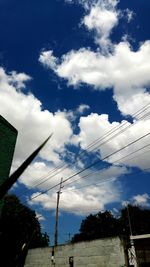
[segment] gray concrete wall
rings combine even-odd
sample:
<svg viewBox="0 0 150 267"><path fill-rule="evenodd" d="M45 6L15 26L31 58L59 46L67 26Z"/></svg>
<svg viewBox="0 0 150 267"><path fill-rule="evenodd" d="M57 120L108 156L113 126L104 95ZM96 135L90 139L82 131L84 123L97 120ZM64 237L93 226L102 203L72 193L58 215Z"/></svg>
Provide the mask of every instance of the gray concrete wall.
<svg viewBox="0 0 150 267"><path fill-rule="evenodd" d="M74 267L121 267L125 266L124 249L121 240L118 238L106 238L88 242L82 242L74 244L62 245L57 247L55 254L55 267L69 267L69 257L74 256ZM25 267L49 267L53 266L51 263L51 248L42 248L40 249L35 249L29 250L26 260Z"/></svg>

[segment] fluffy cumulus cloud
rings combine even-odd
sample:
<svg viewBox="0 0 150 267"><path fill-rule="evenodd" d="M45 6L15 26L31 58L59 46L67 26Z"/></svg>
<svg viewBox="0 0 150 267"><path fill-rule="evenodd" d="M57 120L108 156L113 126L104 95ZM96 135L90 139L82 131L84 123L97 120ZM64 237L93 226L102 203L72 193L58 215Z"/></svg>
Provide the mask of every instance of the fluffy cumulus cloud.
<svg viewBox="0 0 150 267"><path fill-rule="evenodd" d="M68 191L62 192L61 196L60 209L61 210L71 213L74 213L78 215L84 214L88 214L89 212L93 212L101 210L103 210L106 204L119 201L121 197L117 187L113 186L109 181L107 185L102 184L100 188L96 186L90 186L88 189L84 190L76 190L68 189ZM28 202L32 205L39 205L39 204L45 209L55 209L56 207L56 194L55 192L52 194L43 194L35 198L39 193L36 193L32 195L32 200Z"/></svg>
<svg viewBox="0 0 150 267"><path fill-rule="evenodd" d="M104 50L105 51L111 45L110 38L109 39L112 29L117 25L118 21L118 18L119 14L116 10L115 8L117 4L117 1L107 1L101 0L91 6L89 14L84 17L82 23L86 26L88 30L95 30L96 32L96 37L95 39L96 43L100 45Z"/></svg>
<svg viewBox="0 0 150 267"><path fill-rule="evenodd" d="M117 8L118 1L105 0L91 2L87 1L79 1L85 8L87 14L82 19L82 24L89 30L95 30L95 39L97 43L97 51L93 51L89 48L82 48L78 50L72 50L65 54L59 59L53 55L53 51L42 51L39 59L42 64L52 69L58 76L67 80L69 85L77 86L83 83L90 85L96 90L107 90L113 87L114 96L113 96L118 105L119 110L124 114L131 114L140 107L145 105L150 101L150 97L147 88L149 88L150 82L149 72L150 68L150 41L148 40L141 44L137 50L133 50L130 44L125 39L117 44L113 44L111 41L111 34L114 28L119 24L120 12ZM125 10L127 23L131 21L133 13L130 9ZM111 49L107 49L107 44L111 45Z"/></svg>
<svg viewBox="0 0 150 267"><path fill-rule="evenodd" d="M53 114L49 111L43 109L40 101L32 94L27 92L25 83L31 79L27 74L14 72L8 73L2 68L0 68L0 114L8 120L18 131L18 136L13 165L13 171L52 131L53 133L52 138L40 154L38 160L31 164L19 180L20 183L25 185L27 189L37 191L32 197L38 196L38 192L44 191L58 184L59 184L61 177L67 178L73 175L80 170L80 167L75 165L71 166L67 165L60 158L60 153L65 156L66 150L66 145L69 142L73 143L72 139L73 135L71 124L69 120L67 111L58 111ZM82 175L76 175L73 180L69 181L65 184L64 192L62 195L62 210L64 210L78 214L85 213L87 209L97 209L104 208L105 205L110 202L119 200L121 196L119 186L115 186L114 183L120 175L122 175L127 172L127 170L119 167L112 169L107 169L103 171L103 178L102 180L98 173L91 171L89 178L92 177L93 184L88 189L87 185L91 180L86 180L82 178ZM54 189L36 198L31 199L30 195L32 191L27 190L22 194L27 197L30 204L40 204L45 209L55 209L56 205L56 194L57 186ZM89 105L81 104L75 111L76 115L81 116L85 110L89 109ZM103 182L101 187L97 188L95 184ZM109 184L104 184L105 180L109 180ZM82 202L82 205L80 211L78 208ZM55 166L59 166L59 169L54 169ZM60 132L60 128L65 130ZM84 175L89 172L82 174Z"/></svg>
<svg viewBox="0 0 150 267"><path fill-rule="evenodd" d="M59 157L59 153L63 152L65 144L67 143L72 134L71 125L67 118L67 114L58 110L57 112L53 114L47 110L43 110L41 102L31 93L25 94L21 89L25 87L25 82L31 78L23 73L18 74L14 72L7 74L2 67L0 70L0 114L6 118L18 131L18 136L14 159L14 165L20 164L28 155L52 133L54 134L52 138L47 145L43 150L40 155L42 158L53 162L54 164L60 161ZM60 128L65 130L60 132Z"/></svg>
<svg viewBox="0 0 150 267"><path fill-rule="evenodd" d="M43 162L38 162L40 161L36 162L35 162L29 166L29 167L25 172L20 179L20 182L24 184L29 188L31 188L35 187L35 184L38 190L43 190L43 191L56 185L59 184L62 177L69 177L71 176L78 171L75 167L69 167L69 165L61 163L59 167L59 168L54 169L54 165ZM76 176L76 179L80 177Z"/></svg>
<svg viewBox="0 0 150 267"><path fill-rule="evenodd" d="M85 149L93 140L97 140L96 144L90 149L92 150L99 151L102 159L114 152L120 149L130 143L136 140L150 132L150 120L148 116L148 119L136 121L132 124L125 120L120 123L118 122L114 122L110 123L109 120L108 115L106 114L99 115L95 113L93 113L85 117L81 117L79 124L80 132L78 136L76 136L75 141L77 143L79 142L82 148ZM149 167L149 161L147 156L147 152L149 152L150 147L149 134L147 137L143 138L132 145L123 150L122 150L109 158L107 158L107 161L117 164L123 164L129 166L135 166L140 168L145 169ZM138 153L135 151L139 150Z"/></svg>
<svg viewBox="0 0 150 267"><path fill-rule="evenodd" d="M111 8L116 6L118 1L119 0L92 0L94 1L88 0L65 0L66 3L70 3L74 4L74 3L82 5L85 9L86 10L90 10L92 6L93 7L94 5L98 5L96 4L102 5L106 7L107 5L107 7L111 7Z"/></svg>
<svg viewBox="0 0 150 267"><path fill-rule="evenodd" d="M150 41L146 41L139 45L138 49L134 50L131 46L125 39L117 44L111 42L111 37L114 27L118 27L120 16L120 12L117 8L117 0L110 0L88 1L81 0L68 2L77 2L83 5L85 12L80 24L88 30L94 32L97 46L96 51L84 47L78 50L72 50L65 54L59 59L54 55L52 50L47 51L43 50L40 55L39 60L44 66L52 70L60 77L65 79L69 85L80 86L80 84L86 84L91 86L95 90L103 91L113 89L113 97L117 104L120 111L125 115L132 115L134 122L134 126L126 120L119 122L110 122L108 114L100 114L92 113L87 116L82 115L90 107L83 103L74 111L57 111L53 113L42 108L42 103L32 94L25 91L26 84L31 78L27 74L12 72L8 74L2 67L0 70L0 113L19 130L19 134L15 153L14 164L14 168L22 161L53 131L52 138L40 154L40 159L32 164L24 174L20 181L29 188L36 187L37 192L32 195L28 200L31 205L40 205L46 209L55 209L56 205L56 189L46 192L38 197L39 192L44 191L54 186L60 182L61 177L67 178L73 175L80 170L84 163L81 159L78 166L67 166L55 172L53 166L64 166L60 153L65 157L67 152L66 148L66 144L76 145L87 151L87 146L95 140L116 128L126 130L119 134L119 130L105 139L103 145L97 142L88 152L94 153L93 148L98 153L98 157L104 158L115 151L146 134L150 131L150 120L148 116L140 120L135 111L147 105L150 101L150 95L148 91L150 84ZM88 171L75 177L72 184L68 181L63 189L63 194L61 194L61 209L69 212L73 212L77 214L86 213L96 210L104 209L106 204L121 200L121 188L117 182L119 177L129 171L125 166L134 166L144 169L149 167L148 157L147 156L149 145L148 138L145 138L122 151L107 159L107 163L115 162L115 165L102 170L99 173L94 170L89 171L93 184L89 186L91 179L83 179L84 174L88 174ZM71 124L74 116L79 116L79 133L75 135ZM134 197L134 201L143 203L147 201L149 197L146 194ZM133 15L131 11L126 10L127 24L131 21ZM139 149L139 153L135 157L134 152ZM47 182L41 183L45 178ZM144 145L145 149L141 150ZM100 186L96 185L100 182Z"/></svg>
<svg viewBox="0 0 150 267"><path fill-rule="evenodd" d="M45 51L41 52L41 54L39 58L39 61L44 65L50 68L55 69L57 66L57 58L53 55L53 51L51 50L47 51Z"/></svg>
<svg viewBox="0 0 150 267"><path fill-rule="evenodd" d="M79 114L85 113L83 112L87 110L90 109L89 105L83 104L82 104L78 106L77 111Z"/></svg>
<svg viewBox="0 0 150 267"><path fill-rule="evenodd" d="M110 123L108 115L102 114L95 114L91 113L89 116L80 118L79 125L80 132L78 136L74 136L72 140L75 145L79 143L83 149L94 139L99 138L99 135L103 136L107 132L118 126L119 130L125 123L128 130L112 139L112 141L107 143L99 148L96 148L102 158L129 143L141 137L150 131L150 122L149 115L142 119L142 117L149 111L144 109L140 116L136 112L150 103L150 96L149 92L150 80L150 40L143 42L135 51L127 40L116 43L112 43L111 38L111 34L114 28L118 26L121 16L117 6L118 1L104 0L91 2L87 1L79 1L85 8L86 13L82 19L82 24L90 31L95 30L95 38L98 50L94 51L89 48L82 48L78 50L72 50L62 56L59 60L54 58L52 51L50 52L51 56L48 58L47 51L43 51L40 57L41 64L41 56L45 57L45 65L52 69L58 76L65 79L69 85L80 86L80 84L85 84L89 85L95 90L103 91L113 89L113 98L116 102L120 111L124 115L131 115L134 120L134 126L130 125L129 121L115 122ZM148 156L147 158L148 148L144 152L140 149L144 146L149 145L148 138L145 138L107 160L111 162L123 157L125 158L120 163L139 167L142 169L148 168ZM133 12L128 9L123 12L126 16L127 24L133 19ZM135 159L134 155L128 159L126 156L132 152L134 152L139 149L140 152ZM53 61L58 62L54 67L50 67ZM140 154L141 150L144 154ZM104 41L106 42L104 46ZM109 44L107 49L107 44Z"/></svg>
<svg viewBox="0 0 150 267"><path fill-rule="evenodd" d="M85 83L91 85L96 90L107 90L113 87L114 91L114 98L116 101L121 112L125 114L132 114L136 110L150 102L150 96L146 89L150 84L150 78L149 74L150 66L150 41L144 42L137 51L133 51L128 42L122 42L114 46L114 51L106 55L105 56L98 52L94 52L89 49L83 48L77 51L72 50L62 57L61 62L54 70L58 76L64 78L68 80L69 84L74 85ZM51 58L47 57L47 52L43 52L43 58L45 56L47 62L46 64L50 66L51 64Z"/></svg>
<svg viewBox="0 0 150 267"><path fill-rule="evenodd" d="M150 206L149 201L150 198L148 194L146 192L145 194L139 195L137 195L133 196L132 200L134 205L137 205L146 207Z"/></svg>
<svg viewBox="0 0 150 267"><path fill-rule="evenodd" d="M45 217L41 214L37 212L36 211L36 216L39 221L45 221Z"/></svg>
<svg viewBox="0 0 150 267"><path fill-rule="evenodd" d="M96 211L94 210L104 209L105 205L112 202L120 201L121 197L121 189L118 177L125 175L128 171L126 167L114 166L104 168L100 173L98 170L87 170L81 174L77 175L63 184L60 209L67 212L78 214L86 214L90 211ZM34 205L35 208L39 206L45 209L52 210L56 208L56 191L58 190L60 181L63 176L65 180L74 175L80 169L67 165L65 165L61 168L54 171L54 167L50 166L43 162L35 162L30 166L21 178L20 182L26 185L30 189L34 188L37 192L30 196L29 191L25 191L23 195L26 195L27 200L30 205Z"/></svg>
<svg viewBox="0 0 150 267"><path fill-rule="evenodd" d="M76 182L71 185L68 181L68 184L65 184L62 190L60 206L60 210L62 210L80 215L81 214L87 214L91 211L103 210L106 204L113 202L119 201L121 197L121 192L118 187L117 183L115 184L119 176L124 174L127 172L126 168L122 169L121 167L112 167L102 171L101 177L97 171L97 175L91 173L88 182L83 179L82 177L78 176L78 180L76 177ZM55 209L56 205L56 190L50 190L52 191L40 195L40 191L33 194L29 202L32 205L41 205L45 209ZM50 181L48 183L52 186L54 182ZM92 178L92 184L91 181L91 176Z"/></svg>

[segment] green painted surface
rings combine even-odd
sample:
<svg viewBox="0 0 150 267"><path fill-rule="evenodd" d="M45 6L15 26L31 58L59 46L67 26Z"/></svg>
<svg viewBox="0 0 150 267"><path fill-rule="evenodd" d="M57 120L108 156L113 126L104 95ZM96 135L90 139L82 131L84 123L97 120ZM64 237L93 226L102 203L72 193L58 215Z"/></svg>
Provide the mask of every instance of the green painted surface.
<svg viewBox="0 0 150 267"><path fill-rule="evenodd" d="M9 175L13 157L15 147L17 136L17 130L1 116L0 117L0 186L3 182L3 181L7 179Z"/></svg>

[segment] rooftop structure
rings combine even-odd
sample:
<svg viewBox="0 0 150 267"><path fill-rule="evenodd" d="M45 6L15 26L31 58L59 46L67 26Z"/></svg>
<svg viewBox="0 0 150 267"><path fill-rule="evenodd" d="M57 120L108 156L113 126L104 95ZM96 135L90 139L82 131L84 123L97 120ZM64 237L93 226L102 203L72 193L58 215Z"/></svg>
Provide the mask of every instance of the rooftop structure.
<svg viewBox="0 0 150 267"><path fill-rule="evenodd" d="M1 116L0 117L0 185L9 177L14 151L16 143L17 135L18 133L16 129L5 119Z"/></svg>

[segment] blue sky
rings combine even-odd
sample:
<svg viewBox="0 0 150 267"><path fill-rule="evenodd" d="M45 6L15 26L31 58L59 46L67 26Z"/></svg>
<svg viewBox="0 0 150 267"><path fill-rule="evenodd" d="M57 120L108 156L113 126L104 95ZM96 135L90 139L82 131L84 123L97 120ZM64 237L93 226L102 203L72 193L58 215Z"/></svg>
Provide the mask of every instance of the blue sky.
<svg viewBox="0 0 150 267"><path fill-rule="evenodd" d="M27 204L44 217L40 217L42 228L49 233L52 241L55 217L56 195L59 186L36 197L40 193L60 183L61 176L64 180L77 173L78 174L65 183L62 191L60 204L59 241L64 242L68 240L70 234L77 232L81 221L87 214L101 210L110 209L115 212L121 208L125 201L149 207L149 142L149 134L123 150L104 160L107 156L150 132L149 106L150 100L149 88L150 84L150 36L149 21L150 3L146 0L119 0L97 0L93 1L83 0L54 0L34 1L0 0L0 114L4 117L18 129L19 133L13 162L12 171L53 131L53 136L39 156L23 175L13 190L23 202ZM100 141L93 146L94 151L89 151L88 145L102 136L106 138L103 146ZM88 170L80 173L84 168L98 160L100 162ZM106 133L113 131L115 126L116 136L110 135L110 141L106 137ZM140 116L135 112L140 111ZM76 156L80 153L80 157Z"/></svg>

